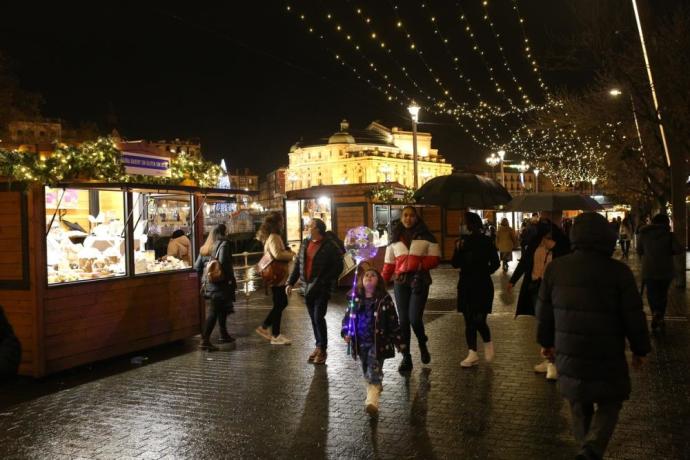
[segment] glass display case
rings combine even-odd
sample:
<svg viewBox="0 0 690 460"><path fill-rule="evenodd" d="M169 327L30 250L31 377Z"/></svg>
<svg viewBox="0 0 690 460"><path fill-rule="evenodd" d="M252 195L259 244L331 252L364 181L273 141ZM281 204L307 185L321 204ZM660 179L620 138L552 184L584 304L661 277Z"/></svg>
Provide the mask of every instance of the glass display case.
<svg viewBox="0 0 690 460"><path fill-rule="evenodd" d="M192 197L190 193L181 193L177 194L136 191L132 193L134 230L133 239L134 275L174 270L182 270L191 268L194 258L193 250Z"/></svg>
<svg viewBox="0 0 690 460"><path fill-rule="evenodd" d="M53 189L45 187L46 226L47 279L49 285L78 281L117 277L127 275L127 260L125 240L125 194L120 190L68 189Z"/></svg>

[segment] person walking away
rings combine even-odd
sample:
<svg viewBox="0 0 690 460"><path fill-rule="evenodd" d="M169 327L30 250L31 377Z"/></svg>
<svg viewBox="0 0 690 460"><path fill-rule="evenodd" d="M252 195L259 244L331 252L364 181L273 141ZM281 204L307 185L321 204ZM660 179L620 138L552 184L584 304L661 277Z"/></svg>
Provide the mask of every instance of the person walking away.
<svg viewBox="0 0 690 460"><path fill-rule="evenodd" d="M620 223L618 236L622 253L622 258L628 259L631 240L633 236L633 232L632 225L630 217L626 215L624 219Z"/></svg>
<svg viewBox="0 0 690 460"><path fill-rule="evenodd" d="M208 305L206 319L202 329L202 341L199 348L208 351L215 351L219 349L210 342L210 337L217 321L220 335L217 343L231 343L236 340L227 331L227 316L232 310L235 299L236 281L234 274L230 245L226 238L226 228L225 224L219 224L212 229L200 251L198 258L195 262L194 267L198 274L203 278L205 266L213 259L218 261L222 269L223 277L219 282L204 281L204 296L208 301Z"/></svg>
<svg viewBox="0 0 690 460"><path fill-rule="evenodd" d="M15 334L13 329L6 317L2 306L0 306L0 383L8 381L17 374L18 369L21 359L21 345Z"/></svg>
<svg viewBox="0 0 690 460"><path fill-rule="evenodd" d="M341 273L343 268L343 258L339 248L332 238L326 237L326 225L321 219L313 218L309 225L310 236L302 241L298 255L286 287L286 294L290 295L298 280L304 285L304 293L305 303L311 320L315 341L315 348L308 358L308 362L316 364L325 364L327 357L327 349L328 345L326 315L331 286Z"/></svg>
<svg viewBox="0 0 690 460"><path fill-rule="evenodd" d="M371 416L378 415L379 397L382 391L383 369L384 359L393 358L396 350L401 351L405 350L395 306L392 299L386 290L384 281L380 273L375 269L371 268L366 270L358 280L355 294L355 312L347 310L342 323L341 335L350 346L352 358L356 360L359 356L367 390L367 396L365 402L365 409Z"/></svg>
<svg viewBox="0 0 690 460"><path fill-rule="evenodd" d="M513 260L512 251L518 245L517 236L514 230L510 226L507 218L503 218L496 233L496 247L499 251L504 273L508 271L508 263Z"/></svg>
<svg viewBox="0 0 690 460"><path fill-rule="evenodd" d="M465 212L465 221L470 234L457 241L452 260L452 266L461 270L457 288L458 292L457 303L458 311L463 314L465 322L465 333L468 349L468 356L460 363L462 367L467 368L477 365L479 361L477 353L477 331L481 335L484 345L484 357L487 362L491 362L496 354L487 322L487 315L491 313L494 293L494 288L491 276L500 266L499 259L492 240L481 233L481 220L478 214L470 212Z"/></svg>
<svg viewBox="0 0 690 460"><path fill-rule="evenodd" d="M417 337L422 364L428 364L431 359L427 344L428 338L425 333L423 314L429 291L429 287L432 281L429 271L439 265L440 257L440 249L434 237L428 229L413 206L405 206L402 211L400 220L393 225L391 242L386 249L382 276L387 283L394 279L394 292L405 348L402 361L398 369L401 373L411 371L413 367L410 351L411 327Z"/></svg>
<svg viewBox="0 0 690 460"><path fill-rule="evenodd" d="M534 316L538 292L545 268L553 259L568 253L570 248L568 240L558 227L546 219L542 219L536 226L536 234L526 247L524 255L520 260L506 287L510 293L519 279L524 276L519 294L515 316L524 315ZM554 381L558 378L557 369L552 361L546 359L534 366L534 371L538 373L545 373L547 380Z"/></svg>
<svg viewBox="0 0 690 460"><path fill-rule="evenodd" d="M652 316L651 328L653 332L659 331L664 333L665 329L664 321L668 297L668 292L674 273L673 255L682 254L682 247L677 239L670 229L670 221L668 216L664 214L656 214L650 224L640 228L638 244L636 249L638 254L642 259L642 281L647 291L647 297Z"/></svg>
<svg viewBox="0 0 690 460"><path fill-rule="evenodd" d="M192 247L191 242L189 239L181 229L177 229L172 234L167 247L167 255L174 257L187 263L188 267L192 265Z"/></svg>
<svg viewBox="0 0 690 460"><path fill-rule="evenodd" d="M521 227L521 231L519 236L521 252L521 255L525 253L528 245L535 237L537 233L537 228L539 221L539 213L532 213L531 217L527 220L524 220Z"/></svg>
<svg viewBox="0 0 690 460"><path fill-rule="evenodd" d="M264 255L268 254L273 259L274 263L279 263L285 265L285 275L270 286L273 306L261 325L255 329L257 333L268 340L274 345L290 345L292 341L281 333L281 324L282 314L288 303L286 288L288 275L287 264L293 259L295 254L289 249L287 249L281 236L281 231L283 227L283 219L280 213L270 213L264 220L259 230L259 238L263 243Z"/></svg>
<svg viewBox="0 0 690 460"><path fill-rule="evenodd" d="M562 395L570 404L574 434L580 449L577 459L601 459L615 428L623 401L629 398L631 387L626 356L626 338L632 352L632 365L635 370L640 367L651 348L641 300L632 272L627 265L612 258L617 236L611 229L605 218L597 213L583 213L575 219L571 234L574 253L553 260L546 269L540 289L537 307L537 338L545 357L555 357L559 375L559 388Z"/></svg>

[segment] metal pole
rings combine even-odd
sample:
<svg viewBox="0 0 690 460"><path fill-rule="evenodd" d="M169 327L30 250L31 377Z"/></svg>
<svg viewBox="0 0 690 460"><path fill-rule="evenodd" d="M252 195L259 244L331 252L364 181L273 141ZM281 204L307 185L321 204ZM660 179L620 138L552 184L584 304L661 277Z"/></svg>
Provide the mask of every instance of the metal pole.
<svg viewBox="0 0 690 460"><path fill-rule="evenodd" d="M418 190L418 166L417 161L418 163L417 144L417 122L413 117L412 124L412 131L413 141L412 139L413 147L413 171L414 179L413 177L414 190Z"/></svg>
<svg viewBox="0 0 690 460"><path fill-rule="evenodd" d="M505 187L505 179L504 166L504 162L502 158L501 161L501 172L502 182L502 186Z"/></svg>

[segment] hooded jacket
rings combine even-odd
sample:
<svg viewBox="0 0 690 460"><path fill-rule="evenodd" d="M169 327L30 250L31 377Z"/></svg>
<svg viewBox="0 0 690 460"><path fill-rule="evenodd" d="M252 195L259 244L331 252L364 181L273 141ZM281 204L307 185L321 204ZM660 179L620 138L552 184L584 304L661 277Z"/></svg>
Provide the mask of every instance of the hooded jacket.
<svg viewBox="0 0 690 460"><path fill-rule="evenodd" d="M631 271L624 263L611 258L617 238L603 217L595 213L587 213L577 217L571 232L571 241L575 252L552 261L547 267L540 288L536 311L538 323L538 342L545 348L555 347L560 391L565 398L572 401L591 402L619 401L629 398L630 382L625 352L627 340L633 353L644 357L651 349L641 298Z"/></svg>
<svg viewBox="0 0 690 460"><path fill-rule="evenodd" d="M666 226L655 224L650 224L641 228L639 232L639 237L637 245L637 252L642 258L642 279L654 279L658 280L667 279L672 279L674 275L673 255L681 254L682 250L681 245L675 237Z"/></svg>

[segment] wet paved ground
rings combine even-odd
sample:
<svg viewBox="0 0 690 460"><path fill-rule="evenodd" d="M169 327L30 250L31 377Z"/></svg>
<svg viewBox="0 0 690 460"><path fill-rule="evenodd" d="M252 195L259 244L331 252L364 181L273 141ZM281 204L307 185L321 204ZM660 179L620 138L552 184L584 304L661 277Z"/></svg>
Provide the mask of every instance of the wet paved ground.
<svg viewBox="0 0 690 460"><path fill-rule="evenodd" d="M386 361L380 418L374 422L363 412L364 388L358 365L347 356L338 331L344 303L340 294L329 310L328 319L331 344L327 366L316 367L305 363L313 344L307 316L299 296L294 295L284 318L284 332L294 340L292 347L272 346L253 332L268 310L268 299L256 294L246 306L242 301L230 319L230 329L238 343L213 354L194 350L195 339L140 353L150 358L145 365L136 366L126 357L67 372L39 382L25 380L0 388L0 458L434 458L549 459L572 458L576 450L569 428L569 413L555 386L530 370L538 359L533 318L512 319L513 303L501 290L508 278L499 272L494 278L496 286L495 313L489 320L497 350L496 362L467 370L458 367L465 354L462 317L454 312L456 272L448 268L436 269L426 320L433 362L423 367L413 346L414 370L408 378L396 372L399 359ZM633 375L633 398L625 404L607 458L626 459L690 459L690 331L687 319L688 291L674 291L666 335L654 338L654 349L644 370Z"/></svg>

